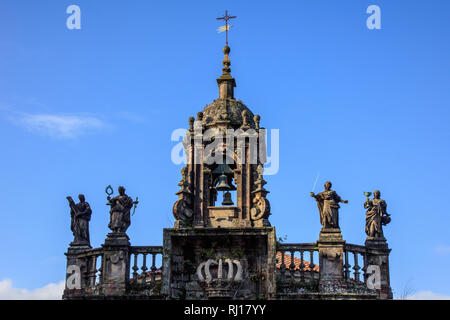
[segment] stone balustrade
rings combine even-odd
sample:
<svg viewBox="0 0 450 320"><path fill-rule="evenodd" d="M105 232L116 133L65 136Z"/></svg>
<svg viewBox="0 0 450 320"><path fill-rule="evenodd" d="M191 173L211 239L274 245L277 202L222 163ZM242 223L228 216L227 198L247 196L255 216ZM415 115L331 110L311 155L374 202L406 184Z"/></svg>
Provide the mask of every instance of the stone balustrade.
<svg viewBox="0 0 450 320"><path fill-rule="evenodd" d="M121 297L125 297L145 299L159 299L164 298L161 292L161 284L163 280L162 264L163 246L129 246L128 248L118 247L116 253L110 252L111 248L100 248L80 250L67 253L68 259L68 269L64 299L104 299L111 296L107 289L107 281L113 279L124 279L125 284L119 293ZM275 276L277 298L289 298L296 299L303 295L321 295L320 288L321 272L319 243L278 243L276 247ZM390 251L387 247L373 246L367 242L365 246L344 243L343 248L343 257L335 262L343 264L337 269L342 271L342 279L347 292L363 293L385 299L391 296L389 284L388 257ZM113 267L106 268L105 256L109 256L110 266L120 259L124 259L125 270L120 269L123 274L117 274ZM125 256L120 252L126 252Z"/></svg>

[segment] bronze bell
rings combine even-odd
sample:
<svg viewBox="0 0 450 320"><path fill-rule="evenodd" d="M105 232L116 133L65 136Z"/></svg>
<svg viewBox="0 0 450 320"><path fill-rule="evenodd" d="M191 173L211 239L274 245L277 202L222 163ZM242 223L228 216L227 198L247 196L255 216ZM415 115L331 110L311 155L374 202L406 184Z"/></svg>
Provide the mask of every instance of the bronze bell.
<svg viewBox="0 0 450 320"><path fill-rule="evenodd" d="M225 206L230 206L234 205L234 204L231 197L231 193L228 191L226 192L225 192L223 196L223 200L222 205Z"/></svg>
<svg viewBox="0 0 450 320"><path fill-rule="evenodd" d="M232 189L228 183L228 179L226 175L224 174L222 174L219 178L218 185L217 183L216 190L221 191L228 191Z"/></svg>

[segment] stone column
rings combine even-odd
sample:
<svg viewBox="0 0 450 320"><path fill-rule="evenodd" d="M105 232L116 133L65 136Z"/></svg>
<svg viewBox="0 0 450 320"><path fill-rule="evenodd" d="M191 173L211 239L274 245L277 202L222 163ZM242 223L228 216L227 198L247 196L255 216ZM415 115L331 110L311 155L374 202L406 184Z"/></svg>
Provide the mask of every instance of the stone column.
<svg viewBox="0 0 450 320"><path fill-rule="evenodd" d="M87 273L87 264L86 259L82 258L78 258L78 256L90 250L92 248L87 245L71 245L68 250L65 254L67 257L66 278L65 285L65 289L63 295L63 299L68 299L75 298L78 296L82 296L84 290L87 286L86 271Z"/></svg>
<svg viewBox="0 0 450 320"><path fill-rule="evenodd" d="M392 291L390 285L389 256L391 249L389 249L385 238L377 238L367 237L365 244L367 251L366 271L367 275L366 278L367 286L372 289L376 289L377 292L380 299L392 299L393 297Z"/></svg>
<svg viewBox="0 0 450 320"><path fill-rule="evenodd" d="M111 296L118 296L125 295L130 275L130 246L129 237L124 233L109 233L105 242L102 246L104 250L103 275L103 294Z"/></svg>
<svg viewBox="0 0 450 320"><path fill-rule="evenodd" d="M318 244L320 273L319 280L319 292L334 293L340 292L346 288L343 273L343 254L345 242L342 237L341 230L338 228L323 228L320 233Z"/></svg>

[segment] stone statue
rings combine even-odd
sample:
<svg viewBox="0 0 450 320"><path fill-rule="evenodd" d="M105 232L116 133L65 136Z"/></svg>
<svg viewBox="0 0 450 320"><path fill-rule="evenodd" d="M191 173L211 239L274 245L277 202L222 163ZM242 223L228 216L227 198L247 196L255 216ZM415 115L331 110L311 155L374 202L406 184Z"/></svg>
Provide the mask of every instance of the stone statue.
<svg viewBox="0 0 450 320"><path fill-rule="evenodd" d="M111 199L112 198L108 195L107 199L108 201L107 205L111 205L110 214L110 222L108 226L114 233L125 233L131 223L130 216L130 212L133 206L139 203L137 200L133 202L132 198L125 194L125 189L123 186L119 186L118 191L119 195Z"/></svg>
<svg viewBox="0 0 450 320"><path fill-rule="evenodd" d="M173 215L176 220L175 227L191 227L193 222L194 214L192 206L192 195L189 189L189 185L188 180L189 180L187 167L183 167L181 171L182 179L178 185L182 188L176 193L179 198L175 203L173 207Z"/></svg>
<svg viewBox="0 0 450 320"><path fill-rule="evenodd" d="M320 221L323 228L339 228L339 202L348 203L348 200L342 200L337 193L333 189L331 191L332 183L328 181L324 184L325 190L317 195L311 192L311 197L315 198L317 202L319 210L320 216Z"/></svg>
<svg viewBox="0 0 450 320"><path fill-rule="evenodd" d="M70 196L66 197L69 202L71 219L71 230L74 236L74 240L71 244L71 246L77 246L84 245L90 247L89 222L91 218L92 211L88 202L85 201L85 197L82 193L78 197L80 201L77 205L74 201Z"/></svg>
<svg viewBox="0 0 450 320"><path fill-rule="evenodd" d="M176 220L179 221L179 226L185 227L190 226L192 225L193 215L192 204L189 196L182 195L184 196L181 199L177 200L173 207L173 214Z"/></svg>
<svg viewBox="0 0 450 320"><path fill-rule="evenodd" d="M391 220L390 216L386 210L387 206L386 201L380 198L381 194L379 190L375 190L373 194L373 199L370 200L368 196L364 204L364 208L367 209L366 214L366 222L365 231L368 237L379 238L384 238L383 233L382 226L388 224Z"/></svg>
<svg viewBox="0 0 450 320"><path fill-rule="evenodd" d="M270 203L266 197L269 192L263 186L268 183L263 179L264 168L262 164L259 164L257 167L255 172L253 172L254 178L254 189L252 192L253 198L252 202L252 206L250 210L251 220L255 221L263 219L264 220L264 226L269 226L270 224L267 219L270 215L271 208L270 207Z"/></svg>

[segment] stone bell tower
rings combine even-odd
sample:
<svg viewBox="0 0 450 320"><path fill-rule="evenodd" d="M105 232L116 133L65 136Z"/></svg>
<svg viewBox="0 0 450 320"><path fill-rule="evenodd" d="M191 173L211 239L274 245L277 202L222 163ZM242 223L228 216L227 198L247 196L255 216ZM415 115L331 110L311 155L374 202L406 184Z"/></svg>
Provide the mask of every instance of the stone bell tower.
<svg viewBox="0 0 450 320"><path fill-rule="evenodd" d="M263 165L266 161L266 133L264 128L260 127L260 117L254 114L239 100L234 97L235 80L230 73L230 48L227 44L224 49L223 72L217 80L219 91L219 97L208 105L194 118L189 118L189 128L183 143L187 158L187 164L181 171L180 189L177 193L178 198L173 207L173 213L176 220L174 228L164 230L163 280L162 293L168 297L174 299L249 299L264 298L269 299L275 297L275 271L276 242L275 229L269 224L270 205L266 197L269 192L264 187L266 182L263 178Z"/></svg>
<svg viewBox="0 0 450 320"><path fill-rule="evenodd" d="M268 219L270 212L270 205L266 197L269 192L263 187L266 183L263 178L263 165L266 161L266 130L260 127L260 116L254 115L240 100L236 100L234 96L235 80L230 73L230 61L229 57L230 49L227 44L223 50L225 57L223 61L223 73L217 80L219 91L219 97L197 114L197 119L189 118L189 129L183 142L188 162L187 166L182 169L181 189L177 194L179 198L172 209L176 220L175 228L191 226L196 227L216 227L233 228L270 226ZM222 192L223 202L218 201L218 196ZM235 194L235 202L231 199Z"/></svg>

